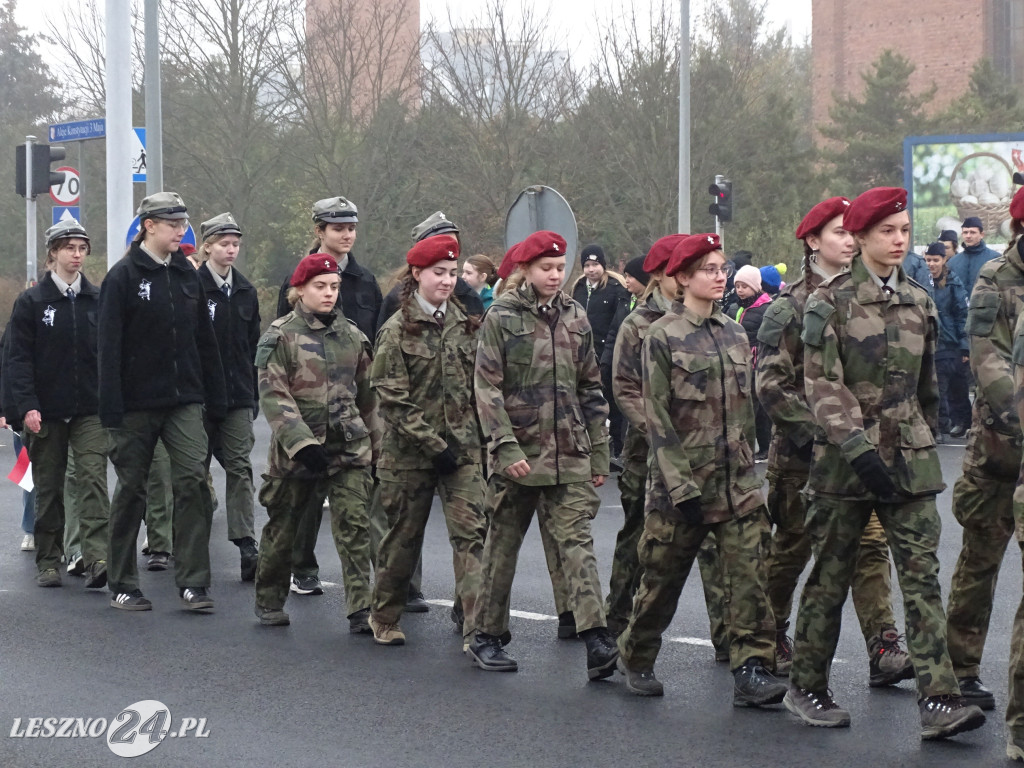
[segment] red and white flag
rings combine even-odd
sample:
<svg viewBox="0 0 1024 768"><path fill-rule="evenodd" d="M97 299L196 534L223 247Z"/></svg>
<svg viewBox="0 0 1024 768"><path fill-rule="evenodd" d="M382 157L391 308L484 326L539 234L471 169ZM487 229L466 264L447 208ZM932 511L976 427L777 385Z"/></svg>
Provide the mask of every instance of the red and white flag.
<svg viewBox="0 0 1024 768"><path fill-rule="evenodd" d="M9 474L8 479L15 483L27 492L31 492L34 488L31 463L26 447L22 447L15 466Z"/></svg>

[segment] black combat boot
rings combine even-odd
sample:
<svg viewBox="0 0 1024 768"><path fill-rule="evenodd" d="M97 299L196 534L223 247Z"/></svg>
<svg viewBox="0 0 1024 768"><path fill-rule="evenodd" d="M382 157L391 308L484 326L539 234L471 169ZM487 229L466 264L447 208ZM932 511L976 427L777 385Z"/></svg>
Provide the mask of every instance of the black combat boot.
<svg viewBox="0 0 1024 768"><path fill-rule="evenodd" d="M516 660L506 653L498 637L478 632L469 645L468 652L479 668L488 671L511 672L517 671L518 667Z"/></svg>
<svg viewBox="0 0 1024 768"><path fill-rule="evenodd" d="M619 653L618 648L610 632L603 626L586 630L580 633L586 644L588 677L592 680L604 679L612 675L615 670L615 666Z"/></svg>
<svg viewBox="0 0 1024 768"><path fill-rule="evenodd" d="M734 671L734 707L746 707L776 704L782 701L786 694L788 687L786 683L780 681L767 671L761 659L757 658L750 658L743 665Z"/></svg>

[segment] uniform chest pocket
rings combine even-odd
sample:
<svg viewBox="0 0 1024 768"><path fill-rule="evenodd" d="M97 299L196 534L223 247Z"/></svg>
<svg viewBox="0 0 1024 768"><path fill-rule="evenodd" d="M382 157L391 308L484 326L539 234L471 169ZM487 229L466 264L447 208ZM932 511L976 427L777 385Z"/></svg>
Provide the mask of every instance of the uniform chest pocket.
<svg viewBox="0 0 1024 768"><path fill-rule="evenodd" d="M242 320L247 322L252 320L254 316L254 308L249 302L239 302L237 305L237 314Z"/></svg>
<svg viewBox="0 0 1024 768"><path fill-rule="evenodd" d="M188 283L181 283L181 292L186 300L197 301L199 297L199 291L197 287Z"/></svg>
<svg viewBox="0 0 1024 768"><path fill-rule="evenodd" d="M728 349L728 356L740 391L745 395L750 395L750 390L751 377L750 370L750 352L745 347L735 346Z"/></svg>
<svg viewBox="0 0 1024 768"><path fill-rule="evenodd" d="M414 338L412 339L406 338L401 341L401 348L403 353L408 356L425 360L429 360L436 357L437 352L424 341Z"/></svg>
<svg viewBox="0 0 1024 768"><path fill-rule="evenodd" d="M528 329L521 326L514 329L510 329L506 344L506 361L508 365L529 366L533 364L534 341L532 329Z"/></svg>
<svg viewBox="0 0 1024 768"><path fill-rule="evenodd" d="M672 372L673 394L675 398L685 400L702 401L706 400L706 393L709 375L710 361L707 357L695 355L691 353L673 351L672 356L673 371Z"/></svg>
<svg viewBox="0 0 1024 768"><path fill-rule="evenodd" d="M569 339L573 362L578 363L584 360L586 352L586 334L579 331L570 329L569 334Z"/></svg>

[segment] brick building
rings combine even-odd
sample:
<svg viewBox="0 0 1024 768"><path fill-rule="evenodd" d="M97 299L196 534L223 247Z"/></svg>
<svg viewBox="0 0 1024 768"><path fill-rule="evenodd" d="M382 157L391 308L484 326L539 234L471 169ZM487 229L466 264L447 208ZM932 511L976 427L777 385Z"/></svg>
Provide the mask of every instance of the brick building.
<svg viewBox="0 0 1024 768"><path fill-rule="evenodd" d="M812 53L814 94L813 115L815 124L827 123L833 94L846 95L860 94L862 86L861 75L884 49L894 49L917 66L911 78L911 87L916 93L938 84L934 108L939 109L956 100L967 87L972 67L979 58L991 58L996 68L1024 89L1024 0L812 0Z"/></svg>

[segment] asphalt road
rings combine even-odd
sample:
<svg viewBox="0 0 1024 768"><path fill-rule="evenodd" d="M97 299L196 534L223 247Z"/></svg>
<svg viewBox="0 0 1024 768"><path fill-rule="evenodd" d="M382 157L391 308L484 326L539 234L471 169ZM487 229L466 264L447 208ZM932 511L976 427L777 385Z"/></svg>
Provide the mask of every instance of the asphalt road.
<svg viewBox="0 0 1024 768"><path fill-rule="evenodd" d="M521 664L518 674L485 673L471 666L442 604L452 593L451 555L437 505L425 543L424 592L435 604L429 613L402 618L409 644L394 648L375 647L370 636L350 636L344 616L340 567L328 535L317 547L327 591L322 597L290 597L291 627L260 627L252 613L252 585L239 582L237 549L227 540L223 509L215 515L212 544L216 613L196 616L180 610L171 572L142 574L142 587L155 606L151 613L125 613L108 607L109 593L85 590L81 580L66 576L63 589L36 588L32 555L20 552L20 490L3 482L0 499L6 512L0 522L0 766L114 766L126 763L109 749L105 737L11 738L11 730L24 733L30 718L75 718L112 721L135 701L156 700L166 706L176 735L186 718L204 719L206 737L174 736L129 764L143 766L475 766L781 766L1007 766L1003 723L1010 628L1022 585L1015 543L1005 561L984 662L983 679L996 691L997 707L984 728L945 743L920 743L915 691L910 684L875 692L868 688L866 655L850 602L831 682L836 699L852 712L853 727L837 731L805 728L784 711L735 710L731 705L732 678L726 666L714 663L697 573L687 585L656 668L667 694L659 700L628 695L618 675L605 682L587 683L583 643L557 640L550 585L535 525L523 546L512 609L534 615L513 617L511 651ZM613 481L602 491L603 507L593 526L604 586L621 513ZM949 490L938 499L945 527L940 554L944 594L959 550L959 527L951 516ZM939 448L949 485L959 474L962 447ZM269 432L261 419L254 455L258 470L263 463ZM14 459L6 446L0 465L7 471ZM266 516L257 508L258 528ZM219 489L224 475L215 468Z"/></svg>

